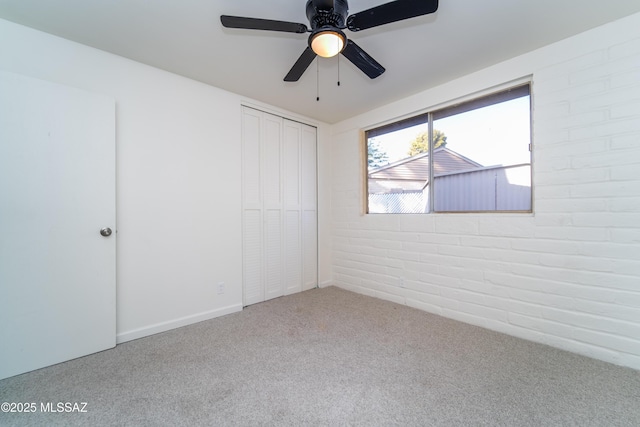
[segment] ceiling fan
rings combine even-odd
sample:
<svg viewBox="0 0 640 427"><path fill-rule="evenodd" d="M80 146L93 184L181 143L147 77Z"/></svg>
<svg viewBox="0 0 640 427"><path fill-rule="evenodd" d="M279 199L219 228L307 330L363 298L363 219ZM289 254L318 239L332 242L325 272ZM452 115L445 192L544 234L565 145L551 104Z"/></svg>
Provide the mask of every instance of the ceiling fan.
<svg viewBox="0 0 640 427"><path fill-rule="evenodd" d="M221 15L221 22L224 27L297 33L311 32L308 41L308 45L283 80L289 82L298 81L302 75L317 55L324 57L331 57L341 53L372 80L384 73L385 68L381 65L354 42L346 37L342 30L346 29L355 32L435 12L438 8L438 0L395 0L348 16L348 0L308 0L306 4L306 12L310 25L310 30L305 24L256 18Z"/></svg>

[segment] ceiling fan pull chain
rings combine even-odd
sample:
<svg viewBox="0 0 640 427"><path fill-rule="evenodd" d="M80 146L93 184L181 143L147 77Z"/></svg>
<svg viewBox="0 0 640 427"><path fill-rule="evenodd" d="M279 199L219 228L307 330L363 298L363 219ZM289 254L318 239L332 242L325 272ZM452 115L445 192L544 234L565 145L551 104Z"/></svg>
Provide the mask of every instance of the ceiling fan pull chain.
<svg viewBox="0 0 640 427"><path fill-rule="evenodd" d="M338 67L338 75L337 86L340 86L340 55L337 55Z"/></svg>
<svg viewBox="0 0 640 427"><path fill-rule="evenodd" d="M317 96L316 101L318 101L320 100L319 93L319 62L320 61L316 60L317 68L317 73L316 77L317 83Z"/></svg>

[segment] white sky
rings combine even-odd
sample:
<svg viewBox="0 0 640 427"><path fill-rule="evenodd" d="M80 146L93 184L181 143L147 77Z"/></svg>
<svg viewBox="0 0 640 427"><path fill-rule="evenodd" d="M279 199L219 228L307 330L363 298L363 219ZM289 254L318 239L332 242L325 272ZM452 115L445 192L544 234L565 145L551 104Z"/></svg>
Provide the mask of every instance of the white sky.
<svg viewBox="0 0 640 427"><path fill-rule="evenodd" d="M530 115L529 96L523 97L434 121L434 129L443 131L447 139L447 147L484 166L503 165L509 165L530 162L530 153L528 147L530 140ZM411 141L420 133L427 130L427 123L384 135L374 138L379 144L381 151L386 151L391 163L407 157Z"/></svg>

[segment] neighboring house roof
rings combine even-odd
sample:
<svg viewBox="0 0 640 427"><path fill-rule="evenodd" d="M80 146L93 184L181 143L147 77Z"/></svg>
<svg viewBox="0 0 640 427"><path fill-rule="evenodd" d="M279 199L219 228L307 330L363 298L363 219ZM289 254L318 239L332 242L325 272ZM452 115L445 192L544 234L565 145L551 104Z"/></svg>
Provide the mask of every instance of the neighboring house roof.
<svg viewBox="0 0 640 427"><path fill-rule="evenodd" d="M429 174L429 153L423 153L371 170L368 175L369 181L369 193L397 192L408 191L420 191L428 184ZM461 155L456 152L445 147L441 147L434 150L433 162L434 166L434 175L446 174L451 172L476 169L482 167L482 165Z"/></svg>

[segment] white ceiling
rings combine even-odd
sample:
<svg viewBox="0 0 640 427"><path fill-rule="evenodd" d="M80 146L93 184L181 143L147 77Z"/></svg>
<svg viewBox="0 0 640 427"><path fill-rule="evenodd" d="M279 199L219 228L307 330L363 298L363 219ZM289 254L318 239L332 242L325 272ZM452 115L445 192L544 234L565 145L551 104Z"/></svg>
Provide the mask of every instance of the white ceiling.
<svg viewBox="0 0 640 427"><path fill-rule="evenodd" d="M374 81L369 79L343 57L315 61L297 83L284 82L283 78L307 45L307 35L222 28L219 19L220 14L245 16L307 23L304 0L0 0L0 17L175 73L325 122L333 123L572 35L640 11L640 0L440 0L439 10L433 14L354 33L346 31L348 35L388 70ZM350 0L350 14L387 2L382 0ZM315 101L319 90L320 101Z"/></svg>

